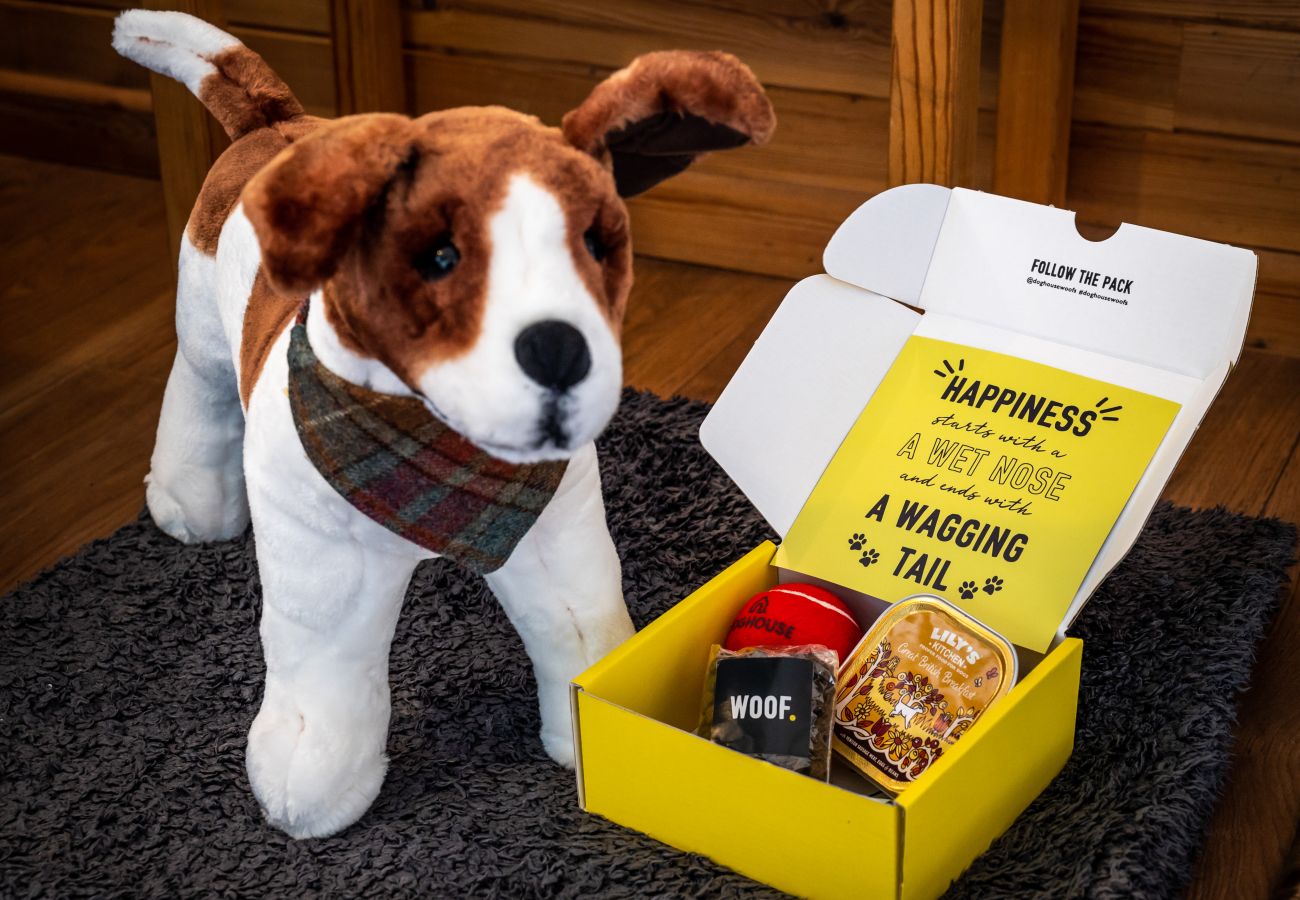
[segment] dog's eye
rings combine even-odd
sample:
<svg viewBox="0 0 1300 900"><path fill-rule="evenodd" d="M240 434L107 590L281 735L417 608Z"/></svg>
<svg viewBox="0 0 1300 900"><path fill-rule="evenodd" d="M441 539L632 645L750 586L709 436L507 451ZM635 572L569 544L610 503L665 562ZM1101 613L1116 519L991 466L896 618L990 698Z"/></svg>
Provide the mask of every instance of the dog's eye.
<svg viewBox="0 0 1300 900"><path fill-rule="evenodd" d="M460 261L460 252L452 241L450 235L443 235L433 242L428 248L416 255L413 264L418 273L427 281L438 281L452 272Z"/></svg>
<svg viewBox="0 0 1300 900"><path fill-rule="evenodd" d="M594 225L586 231L583 236L585 246L588 252L593 259L598 262L602 262L607 254L607 249L596 230Z"/></svg>

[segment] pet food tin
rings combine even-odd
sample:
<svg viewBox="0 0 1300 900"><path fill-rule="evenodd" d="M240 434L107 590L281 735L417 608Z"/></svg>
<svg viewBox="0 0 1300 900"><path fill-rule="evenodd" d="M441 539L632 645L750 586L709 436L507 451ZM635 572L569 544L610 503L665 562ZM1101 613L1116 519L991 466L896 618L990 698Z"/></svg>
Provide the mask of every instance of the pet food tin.
<svg viewBox="0 0 1300 900"><path fill-rule="evenodd" d="M842 665L838 676L834 718L833 748L851 765L886 790L897 794L919 776L969 729L991 705L1010 690L1017 678L1017 662L1014 648L1005 638L941 598L920 594L895 603L883 613Z"/></svg>

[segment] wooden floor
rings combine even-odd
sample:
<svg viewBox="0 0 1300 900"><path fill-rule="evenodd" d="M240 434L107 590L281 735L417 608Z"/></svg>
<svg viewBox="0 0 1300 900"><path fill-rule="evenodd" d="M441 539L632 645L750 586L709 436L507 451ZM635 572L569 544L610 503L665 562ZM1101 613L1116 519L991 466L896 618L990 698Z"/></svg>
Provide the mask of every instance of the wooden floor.
<svg viewBox="0 0 1300 900"><path fill-rule="evenodd" d="M7 591L91 539L108 534L139 512L153 433L173 349L171 253L166 245L161 189L154 181L0 157L0 273L0 475L3 479L0 591ZM1300 598L1293 584L1260 655L1254 685L1243 699L1233 771L1189 895L1195 898L1266 898L1277 895L1296 870L1294 851L1300 800L1300 674L1293 648L1300 639ZM789 287L788 281L641 259L624 340L627 383L660 393L714 400ZM1221 504L1245 513L1300 521L1300 359L1248 350L1173 476L1165 496L1191 507Z"/></svg>

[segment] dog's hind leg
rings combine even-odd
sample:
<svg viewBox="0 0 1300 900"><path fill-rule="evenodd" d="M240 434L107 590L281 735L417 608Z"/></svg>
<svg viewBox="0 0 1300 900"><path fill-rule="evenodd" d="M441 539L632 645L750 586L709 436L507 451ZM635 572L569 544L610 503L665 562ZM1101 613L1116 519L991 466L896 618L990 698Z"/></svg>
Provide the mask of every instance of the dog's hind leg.
<svg viewBox="0 0 1300 900"><path fill-rule="evenodd" d="M570 712L569 685L572 679L631 635L634 629L624 603L621 584L621 564L607 527L595 445L591 444L575 453L554 497L503 567L487 576L488 583L520 635L532 662L537 683L543 747L556 762L572 767L575 759Z"/></svg>
<svg viewBox="0 0 1300 900"><path fill-rule="evenodd" d="M216 296L216 260L196 249L185 235L180 252L176 315L178 347L166 388L146 492L147 505L158 528L186 543L234 537L243 531L249 519L242 464L243 417L230 348L222 326Z"/></svg>

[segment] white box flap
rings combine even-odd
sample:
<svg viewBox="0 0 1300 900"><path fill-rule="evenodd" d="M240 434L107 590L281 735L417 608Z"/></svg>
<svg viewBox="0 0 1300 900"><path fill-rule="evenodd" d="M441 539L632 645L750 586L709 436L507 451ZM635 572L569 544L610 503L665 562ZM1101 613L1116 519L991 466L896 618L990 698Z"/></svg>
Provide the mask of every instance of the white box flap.
<svg viewBox="0 0 1300 900"><path fill-rule="evenodd" d="M918 306L933 250L939 238L951 194L950 189L931 184L915 184L897 187L873 196L852 213L837 229L824 251L824 266L827 273L836 278L913 306Z"/></svg>
<svg viewBox="0 0 1300 900"><path fill-rule="evenodd" d="M1254 254L1243 249L1126 224L1105 241L1093 242L1078 235L1073 212L957 188L953 191L918 306L926 309L1000 326L1064 344L1202 379L1239 354L1253 292L1256 264Z"/></svg>
<svg viewBox="0 0 1300 900"><path fill-rule="evenodd" d="M1066 627L1112 567L1127 553L1187 444L1242 348L1258 266L1253 252L1127 224L1105 241L1089 241L1078 234L1072 212L961 189L909 184L872 197L843 222L823 256L827 273L800 281L791 290L702 425L701 442L779 534L785 537L854 423L913 332L1018 356L1176 401L1182 406L1092 563L1060 627ZM902 303L926 310L923 317Z"/></svg>
<svg viewBox="0 0 1300 900"><path fill-rule="evenodd" d="M921 316L890 299L820 274L801 281L792 288L701 426L701 442L778 533L784 536L833 455Z"/></svg>

